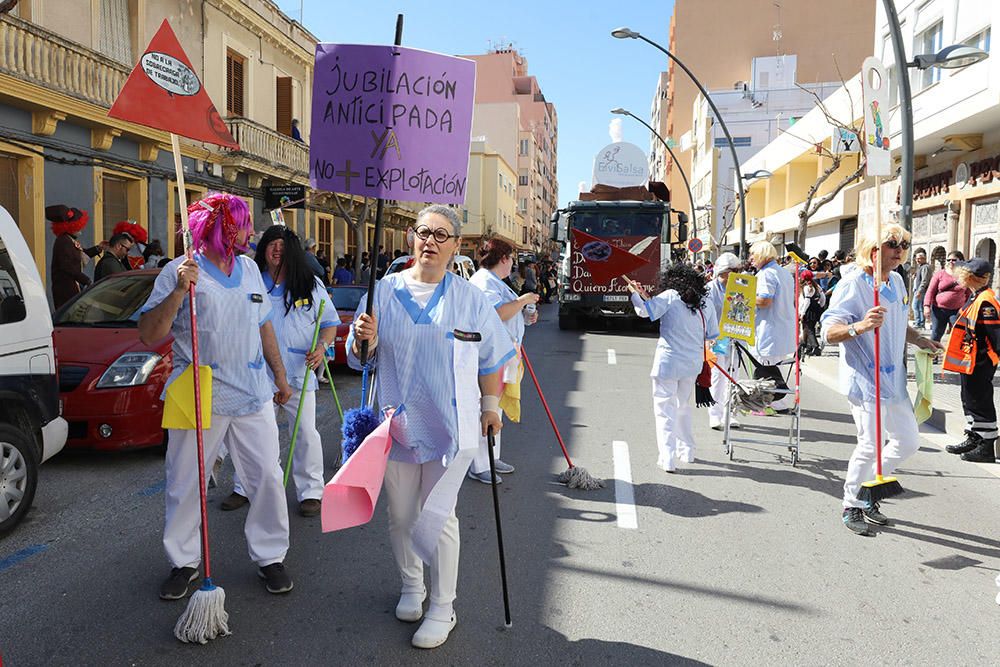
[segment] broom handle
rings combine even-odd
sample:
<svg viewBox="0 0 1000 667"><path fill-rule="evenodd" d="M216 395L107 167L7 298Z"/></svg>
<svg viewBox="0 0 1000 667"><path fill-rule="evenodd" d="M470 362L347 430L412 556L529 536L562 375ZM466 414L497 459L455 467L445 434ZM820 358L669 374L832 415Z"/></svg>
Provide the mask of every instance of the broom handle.
<svg viewBox="0 0 1000 667"><path fill-rule="evenodd" d="M308 382L308 375L312 370L307 366L299 401L296 412L296 417L293 429L288 456L283 478L283 486L287 487L288 480L292 466L294 453L303 409L304 399ZM325 306L325 300L321 300L319 306L314 332L309 352L314 352L317 346L322 317Z"/></svg>
<svg viewBox="0 0 1000 667"><path fill-rule="evenodd" d="M796 327L795 331L796 335L795 348L795 403L797 406L800 402L800 373L801 355L800 346L802 322L799 310L799 302L801 293L800 276L800 264L795 260L795 303L794 307Z"/></svg>
<svg viewBox="0 0 1000 667"><path fill-rule="evenodd" d="M200 379L198 334L195 289L195 284L190 282L188 295L191 323L195 421L198 465L201 524L201 542L204 579L211 580L211 570L208 537L207 490L205 469ZM188 215L183 168L178 135L171 133L171 141L178 192L178 206L181 217L185 253L188 259L193 259L193 251Z"/></svg>
<svg viewBox="0 0 1000 667"><path fill-rule="evenodd" d="M341 421L343 421L343 410L337 393L328 361L325 354L324 355L323 360L326 377L331 388Z"/></svg>
<svg viewBox="0 0 1000 667"><path fill-rule="evenodd" d="M533 381L549 420L553 428L558 441L568 465L571 469L575 467L571 460L567 450L540 386L524 347L522 346L521 351L522 357Z"/></svg>
<svg viewBox="0 0 1000 667"><path fill-rule="evenodd" d="M497 474L495 468L495 460L493 450L495 443L494 427L490 426L487 433L488 442L487 447L491 478L492 493L497 534L502 591L506 627L512 627L509 601L505 559L500 514L497 485L495 481Z"/></svg>
<svg viewBox="0 0 1000 667"><path fill-rule="evenodd" d="M883 478L882 471L882 451L883 441L881 405L881 397L880 328L876 328L874 332L875 396L876 438L876 481L881 482ZM875 198L876 258L874 270L874 307L880 307L880 289L882 278L881 227L881 209L880 178L875 176Z"/></svg>

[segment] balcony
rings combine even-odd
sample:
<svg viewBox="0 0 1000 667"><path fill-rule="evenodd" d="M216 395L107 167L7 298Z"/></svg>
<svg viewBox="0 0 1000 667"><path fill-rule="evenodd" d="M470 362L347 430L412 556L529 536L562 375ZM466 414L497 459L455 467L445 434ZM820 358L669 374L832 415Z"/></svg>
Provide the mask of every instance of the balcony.
<svg viewBox="0 0 1000 667"><path fill-rule="evenodd" d="M5 14L0 17L0 72L109 109L129 75L129 68L86 48L67 41L62 37L38 26Z"/></svg>
<svg viewBox="0 0 1000 667"><path fill-rule="evenodd" d="M228 151L223 160L223 168L237 168L255 172L270 177L276 177L305 184L308 180L308 148L305 144L249 119L238 117L224 119L227 126L240 147L240 151Z"/></svg>

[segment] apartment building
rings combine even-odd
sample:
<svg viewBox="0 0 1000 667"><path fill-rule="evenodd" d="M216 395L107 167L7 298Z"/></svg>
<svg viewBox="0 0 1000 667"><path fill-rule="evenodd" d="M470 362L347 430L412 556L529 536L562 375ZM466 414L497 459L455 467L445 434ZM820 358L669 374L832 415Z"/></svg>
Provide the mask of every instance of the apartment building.
<svg viewBox="0 0 1000 667"><path fill-rule="evenodd" d="M464 210L465 221L461 243L461 253L473 258L485 238L500 237L518 249L526 249L526 225L517 201L517 173L512 165L482 137L474 137L471 144L467 192Z"/></svg>

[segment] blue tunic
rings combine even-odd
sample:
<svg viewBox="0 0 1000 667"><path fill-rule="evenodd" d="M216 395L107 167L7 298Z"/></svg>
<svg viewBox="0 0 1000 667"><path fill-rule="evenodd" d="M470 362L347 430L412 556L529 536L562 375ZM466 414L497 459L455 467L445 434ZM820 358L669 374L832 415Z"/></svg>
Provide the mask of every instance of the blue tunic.
<svg viewBox="0 0 1000 667"><path fill-rule="evenodd" d="M272 310L272 322L289 384L295 389L302 389L303 383L308 379L307 390L316 390L318 383L314 372L306 372L305 357L311 345L320 302L326 302L321 328L336 326L340 323L339 317L327 291L317 279L312 292L313 305L307 309L304 305L294 306L286 312L284 285L275 285L269 273L264 273L263 278L264 284L269 293ZM268 368L268 376L273 380L273 376Z"/></svg>
<svg viewBox="0 0 1000 667"><path fill-rule="evenodd" d="M696 376L700 373L705 359L704 341L715 338L719 335L718 317L710 299L706 299L700 311L692 311L675 290L668 289L645 301L633 293L631 298L637 314L659 322L660 332L650 376L662 379L678 379Z"/></svg>
<svg viewBox="0 0 1000 667"><path fill-rule="evenodd" d="M798 319L795 298L795 278L791 273L772 260L757 272L757 297L773 299L771 305L766 308L757 307L756 314L755 348L760 355L768 357L778 357L792 355L795 351L795 338Z"/></svg>
<svg viewBox="0 0 1000 667"><path fill-rule="evenodd" d="M471 283L448 272L423 309L412 297L400 272L385 277L375 285L374 312L378 320L378 344L375 352L379 404L383 408L404 405L406 409L394 424L391 460L409 463L424 463L445 458L451 460L458 448L458 418L455 402L456 382L479 383L476 376L455 378L453 362L454 345L478 345L479 376L497 372L516 353L508 333L486 295ZM346 343L350 367L360 370L360 362L351 351L354 341L353 327ZM456 340L456 330L461 333L477 333L482 337L479 343ZM367 298L363 298L357 310L358 317L365 312Z"/></svg>
<svg viewBox="0 0 1000 667"><path fill-rule="evenodd" d="M227 275L208 259L199 254L194 254L201 273L195 289L199 340L200 364L213 368L212 413L229 416L241 416L258 412L274 397L265 367L259 328L272 318L271 304L259 270L253 261L243 255L236 258L231 274ZM165 386L169 386L191 363L191 328L189 303L186 297L171 326L173 358L173 368ZM140 312L144 313L157 307L177 286L177 267L185 260L181 256L167 264L157 276L152 292Z"/></svg>
<svg viewBox="0 0 1000 667"><path fill-rule="evenodd" d="M484 292L495 309L518 299L517 295L512 289L490 270L481 267L468 281ZM522 310L509 320L503 322L512 339L518 347L522 344L525 331L525 324Z"/></svg>

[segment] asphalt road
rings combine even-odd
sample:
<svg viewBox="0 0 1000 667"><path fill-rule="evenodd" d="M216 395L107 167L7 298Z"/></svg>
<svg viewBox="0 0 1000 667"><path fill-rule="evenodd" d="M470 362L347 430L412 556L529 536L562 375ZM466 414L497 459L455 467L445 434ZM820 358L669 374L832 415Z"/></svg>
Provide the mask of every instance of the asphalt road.
<svg viewBox="0 0 1000 667"><path fill-rule="evenodd" d="M286 596L267 595L249 560L242 534L243 511L222 513L217 506L229 491L230 467L209 497L214 577L226 592L233 636L190 647L173 639L172 628L185 603L159 601L156 591L168 567L162 552L163 490L162 451L109 454L64 452L43 466L36 505L20 528L0 543L0 652L5 666L31 665L570 664L574 665L721 664L995 664L999 643L992 631L1000 560L998 479L925 443L899 474L907 494L882 507L896 522L870 539L853 536L840 523L839 495L854 433L845 399L811 378L805 379L802 461L793 469L783 445L738 445L732 462L722 451L720 434L708 430L705 411L695 411L698 462L671 476L657 469L648 374L655 339L614 327L609 331L559 332L553 306L542 306L540 323L528 331L528 350L575 462L611 482L601 492L570 491L553 480L566 465L529 380L524 380L524 421L505 428L503 458L518 468L500 487L514 624L504 629L490 488L467 480L459 501L462 547L457 626L446 646L424 653L408 646L415 627L393 617L399 586L390 551L383 505L370 525L339 533L321 534L318 520L291 515L291 549L286 562L297 586ZM329 391L320 394L321 426L328 453L337 450L339 421ZM746 419L748 433L780 438L786 418ZM357 402L359 377L341 372L336 378L345 406Z"/></svg>

